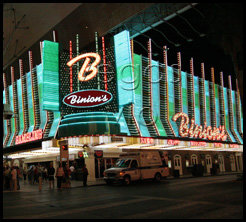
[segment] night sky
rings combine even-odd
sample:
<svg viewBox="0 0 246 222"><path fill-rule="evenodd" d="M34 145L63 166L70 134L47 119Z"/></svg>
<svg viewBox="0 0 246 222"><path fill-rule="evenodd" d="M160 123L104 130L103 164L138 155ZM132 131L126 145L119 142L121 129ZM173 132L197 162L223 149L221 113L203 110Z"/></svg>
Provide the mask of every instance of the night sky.
<svg viewBox="0 0 246 222"><path fill-rule="evenodd" d="M196 7L199 11L192 8L181 14L167 21L176 28L176 30L171 26L165 22L155 28L159 30L167 37L167 39L160 33L155 30L150 30L144 33L144 35L140 35L134 38L135 41L134 46L134 52L147 57L147 51L136 42L140 42L147 50L147 46L148 36L152 39L152 52L160 55L151 57L163 63L163 53L161 49L165 44L169 48L168 53L168 65L177 64L177 52L181 52L181 61L182 71L190 72L189 62L191 57L193 57L194 71L195 75L201 77L201 63L204 63L205 67L205 79L211 81L211 67L214 67L215 75L215 83L220 84L220 73L222 70L224 77L224 86L228 88L228 75L232 75L232 87L234 91L236 88L234 67L230 55L226 55L223 49L219 47L219 45L211 41L210 33L210 29L214 22L211 18L217 13L214 3L199 3ZM173 43L179 43L181 46L176 47ZM235 10L231 10L232 14L238 12ZM184 17L190 24L190 25L183 19ZM201 38L200 34L206 34ZM193 41L186 41L193 38ZM159 47L157 47L153 42L154 41ZM223 35L223 33L218 33L218 35ZM238 8L236 4L234 8ZM242 30L242 26L241 28L240 33Z"/></svg>

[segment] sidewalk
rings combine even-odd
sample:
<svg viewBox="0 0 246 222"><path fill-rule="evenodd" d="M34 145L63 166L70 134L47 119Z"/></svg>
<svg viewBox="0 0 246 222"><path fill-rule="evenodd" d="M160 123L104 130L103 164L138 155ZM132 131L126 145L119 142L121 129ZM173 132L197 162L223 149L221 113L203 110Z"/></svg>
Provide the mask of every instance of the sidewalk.
<svg viewBox="0 0 246 222"><path fill-rule="evenodd" d="M20 180L20 190L18 190L15 192L32 192L39 191L39 185L37 184L29 184L29 182L24 183L23 179L21 182ZM99 179L94 180L96 181L87 181L87 183L88 187L93 186L99 186L106 185L105 181L101 178ZM222 175L235 175L235 180L237 174L242 174L242 172L224 172L226 173L221 173L214 175L209 174L205 173L204 172L203 177L224 176ZM49 189L49 182L48 180L43 182L42 187L40 192L44 191L55 190L57 190L57 184L56 179L54 183L55 187L54 190L53 188ZM83 187L83 181L79 181L71 180L71 188L75 188ZM191 178L197 178L191 175L180 175L179 178L176 178L172 176L167 177L167 180ZM14 191L4 190L2 191L5 192L14 192ZM62 188L65 190L70 188Z"/></svg>
<svg viewBox="0 0 246 222"><path fill-rule="evenodd" d="M25 184L23 180L21 181L20 182L20 190L18 190L15 192L32 192L39 191L39 184L29 184L29 183L27 180ZM49 186L49 182L48 180L43 182L42 186L41 191L56 190L57 190L57 183L56 178L54 182L55 187L54 189L52 188L50 190ZM87 181L87 185L90 186L97 186L104 185L106 184L103 179L98 179L95 181ZM83 187L83 181L79 181L71 180L71 188L74 188ZM5 192L14 192L14 191L4 190L2 191ZM63 188L64 190L70 188ZM52 187L52 185L50 186Z"/></svg>

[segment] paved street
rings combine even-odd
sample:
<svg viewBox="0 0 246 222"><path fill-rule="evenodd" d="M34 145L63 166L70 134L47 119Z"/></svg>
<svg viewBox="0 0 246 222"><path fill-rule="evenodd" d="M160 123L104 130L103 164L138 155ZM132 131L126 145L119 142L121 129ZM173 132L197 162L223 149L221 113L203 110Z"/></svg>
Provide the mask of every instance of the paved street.
<svg viewBox="0 0 246 222"><path fill-rule="evenodd" d="M10 219L84 219L151 219L198 219L202 218L209 219L243 219L243 182L236 181L236 174L226 175L191 178L170 179L164 180L159 183L155 183L151 181L136 182L128 186L117 185L109 186L102 184L99 186L77 187L64 190L51 189L35 190L19 192L3 192L3 219Z"/></svg>

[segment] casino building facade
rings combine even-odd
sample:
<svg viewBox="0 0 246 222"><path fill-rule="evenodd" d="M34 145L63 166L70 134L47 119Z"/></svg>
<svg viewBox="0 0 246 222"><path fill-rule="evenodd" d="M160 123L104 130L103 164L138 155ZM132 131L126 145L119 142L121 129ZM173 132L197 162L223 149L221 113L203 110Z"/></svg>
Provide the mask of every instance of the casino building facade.
<svg viewBox="0 0 246 222"><path fill-rule="evenodd" d="M5 73L4 78L3 102L5 107L14 113L14 117L3 120L3 147L4 163L22 165L28 167L33 164L47 164L52 161L56 167L61 158L64 162L68 160L70 165L75 164L78 169L85 163L89 171L89 180L95 180L102 177L104 169L109 168L119 156L123 152L127 150L168 150L170 175L178 171L179 175L190 174L190 165L199 164L203 166L204 173L210 174L212 168L217 165L219 173L243 171L243 116L239 92L232 89L229 75L229 88L224 87L223 72L220 73L220 84L216 84L214 80L214 71L211 67L211 81L205 80L204 64L201 64L201 78L194 75L192 57L190 61L190 73L181 71L181 53L177 53L177 67L168 65L168 58L167 47L163 46L163 61L156 61L152 59L151 38L148 42L148 58L134 53L134 46L128 31L122 31L112 37L111 45L105 44L104 37L99 38L95 32L95 52L79 52L78 35L75 41L70 41L70 51L63 50L61 42L43 41L40 46L42 62L34 68L32 60L32 52L29 50L29 62L30 70L24 74L21 58L19 62L19 71L11 67L11 85L7 85ZM60 140L68 143L68 158L60 156ZM20 79L14 79L15 72L19 73ZM76 51L72 51L72 44L76 45Z"/></svg>

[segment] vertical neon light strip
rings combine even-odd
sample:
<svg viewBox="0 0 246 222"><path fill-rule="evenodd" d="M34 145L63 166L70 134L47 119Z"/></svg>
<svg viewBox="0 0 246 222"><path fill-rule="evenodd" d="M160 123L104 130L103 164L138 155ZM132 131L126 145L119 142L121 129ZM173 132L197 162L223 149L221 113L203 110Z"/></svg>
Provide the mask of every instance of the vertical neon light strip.
<svg viewBox="0 0 246 222"><path fill-rule="evenodd" d="M13 110L14 114L17 114L16 105L16 92L14 84L14 67L11 66L11 79L12 85L13 101ZM10 143L11 146L15 144L14 143L17 131L17 116L15 116L13 123L14 121L14 131L12 139Z"/></svg>
<svg viewBox="0 0 246 222"><path fill-rule="evenodd" d="M226 122L225 117L226 119L225 114L225 109L224 94L224 90L223 92L224 85L223 76L223 72L220 72L220 82L221 86L222 90L221 88L222 96L222 101L221 101L223 109L223 114L222 112L223 118L223 122L221 122L221 125L224 125L226 129Z"/></svg>
<svg viewBox="0 0 246 222"><path fill-rule="evenodd" d="M190 61L190 71L192 78L191 77L192 81L192 117L194 120L195 122L195 100L194 85L194 69L193 62L193 58L191 58Z"/></svg>
<svg viewBox="0 0 246 222"><path fill-rule="evenodd" d="M77 56L79 56L79 34L76 34L76 48ZM77 79L77 91L81 90L80 89L80 85L79 84L80 82L78 78ZM77 62L76 66L77 64L77 75L79 72L79 62Z"/></svg>
<svg viewBox="0 0 246 222"><path fill-rule="evenodd" d="M36 130L36 112L35 107L34 92L34 87L33 72L33 62L32 51L29 51L29 63L30 71L31 83L32 99L33 108L34 122L34 126L33 130Z"/></svg>
<svg viewBox="0 0 246 222"><path fill-rule="evenodd" d="M207 122L206 113L207 113L206 110L206 103L205 88L205 74L204 63L201 63L201 72L203 83L202 85L203 89L204 105L203 103L204 108L203 115L203 119L206 123Z"/></svg>
<svg viewBox="0 0 246 222"><path fill-rule="evenodd" d="M240 93L238 85L238 81L236 78L236 82L237 98L236 96L237 100L237 116L238 130L241 136L243 135L243 121L241 109L243 108L241 108Z"/></svg>
<svg viewBox="0 0 246 222"><path fill-rule="evenodd" d="M103 59L104 73L104 81L105 91L108 91L107 82L107 75L106 71L107 73L106 62L106 57L105 44L104 37L102 37L102 43L103 55Z"/></svg>
<svg viewBox="0 0 246 222"><path fill-rule="evenodd" d="M70 93L74 92L73 91L73 83L72 76L73 78L72 73L72 66L69 68L70 72ZM69 50L70 60L72 60L72 41L69 41Z"/></svg>
<svg viewBox="0 0 246 222"><path fill-rule="evenodd" d="M5 94L5 104L9 104L9 93L7 89L7 86L6 75L7 74L3 73L3 82ZM3 147L5 147L7 144L10 134L10 120L3 120L7 122L6 123L5 126L6 124L7 133L3 143Z"/></svg>
<svg viewBox="0 0 246 222"><path fill-rule="evenodd" d="M213 100L213 104L214 110L213 119L211 121L211 125L212 127L216 127L217 126L216 115L216 108L215 103L216 105L215 100L215 82L214 73L214 69L212 66L211 71L211 76L213 87L212 85L213 94L213 98L210 98Z"/></svg>
<svg viewBox="0 0 246 222"><path fill-rule="evenodd" d="M98 32L95 32L95 42L96 52L98 55L99 50L98 52ZM98 72L97 79L97 84L99 90L100 88L100 75Z"/></svg>
<svg viewBox="0 0 246 222"><path fill-rule="evenodd" d="M22 59L19 59L19 69L21 82L22 96L21 95L22 101L23 117L24 126L23 131L24 134L26 131L26 117L25 112L26 114L24 99L25 94L24 96L23 80L24 73L23 68L23 63Z"/></svg>
<svg viewBox="0 0 246 222"><path fill-rule="evenodd" d="M233 104L232 91L231 77L229 74L228 78L229 88L229 98L228 100L229 104L227 105L231 106L229 108L230 113L229 114L230 125L229 123L230 132L231 131L233 136L236 140L238 143L242 143L241 139L238 133L237 132L235 125L235 121L237 120L234 120Z"/></svg>
<svg viewBox="0 0 246 222"><path fill-rule="evenodd" d="M177 53L178 69L178 73L180 80L179 82L180 86L180 112L183 112L183 107L182 109L183 104L182 91L182 82L181 67L181 52L179 52Z"/></svg>
<svg viewBox="0 0 246 222"><path fill-rule="evenodd" d="M166 84L166 96L167 102L166 100L167 108L167 113L166 120L168 123L169 127L171 130L174 136L176 136L176 135L171 124L169 120L169 101L168 86L168 69L167 54L167 46L164 46L163 49L164 66L166 77L165 75L165 80L164 84Z"/></svg>
<svg viewBox="0 0 246 222"><path fill-rule="evenodd" d="M153 120L152 103L152 53L151 40L149 37L148 46L148 52L149 66L149 70L150 78L149 76L150 82L149 81L150 87L150 93L149 91L150 95L149 97L150 103L150 117L153 124L155 130L158 136L160 136L159 130L157 128L155 121Z"/></svg>
<svg viewBox="0 0 246 222"><path fill-rule="evenodd" d="M133 39L131 39L130 42L131 50L132 66L132 75L135 80L134 69L134 46ZM135 113L134 104L133 102L131 105L132 106L131 113L132 116L136 127L138 132L138 136L139 134L141 137L141 133L138 123L134 114ZM134 102L135 100L136 95L135 94L135 90L133 95L134 97Z"/></svg>

